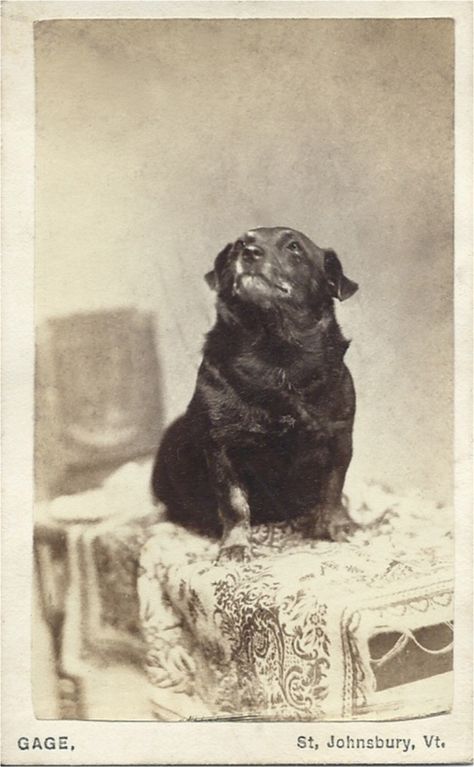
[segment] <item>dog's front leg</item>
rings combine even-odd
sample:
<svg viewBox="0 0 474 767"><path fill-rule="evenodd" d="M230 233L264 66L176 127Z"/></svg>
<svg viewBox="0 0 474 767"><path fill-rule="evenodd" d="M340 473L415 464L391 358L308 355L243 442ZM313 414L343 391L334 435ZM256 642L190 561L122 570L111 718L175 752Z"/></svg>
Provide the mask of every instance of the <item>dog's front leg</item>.
<svg viewBox="0 0 474 767"><path fill-rule="evenodd" d="M323 486L322 498L315 525L317 537L328 537L333 541L339 542L347 540L356 527L355 523L351 519L347 511L342 502L342 491L346 472L346 468L338 466L331 470L326 481Z"/></svg>
<svg viewBox="0 0 474 767"><path fill-rule="evenodd" d="M219 513L223 528L223 534L218 561L247 561L250 557L250 510L246 493L233 468L225 448L217 447L208 452L208 463L218 502Z"/></svg>
<svg viewBox="0 0 474 767"><path fill-rule="evenodd" d="M313 519L313 536L318 537L328 537L332 540L338 542L347 540L350 535L357 527L349 515L342 501L342 495L345 477L352 455L352 439L347 435L341 435L336 442L336 447L333 453L333 463L322 483L320 503L315 511Z"/></svg>

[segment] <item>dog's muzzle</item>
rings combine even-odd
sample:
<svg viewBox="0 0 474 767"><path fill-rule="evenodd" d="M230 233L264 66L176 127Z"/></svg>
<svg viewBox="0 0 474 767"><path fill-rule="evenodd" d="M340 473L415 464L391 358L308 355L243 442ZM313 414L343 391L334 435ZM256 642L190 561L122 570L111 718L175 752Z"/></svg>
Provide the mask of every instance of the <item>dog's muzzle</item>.
<svg viewBox="0 0 474 767"><path fill-rule="evenodd" d="M237 257L234 264L233 294L249 300L263 298L275 298L291 295L292 289L288 281L275 273L266 256L264 249L255 243L238 243Z"/></svg>
<svg viewBox="0 0 474 767"><path fill-rule="evenodd" d="M235 276L233 287L233 295L241 295L246 293L250 296L253 294L257 295L261 294L267 296L273 295L278 296L291 296L291 285L287 282L282 280L277 282L270 279L265 275L260 272L242 272Z"/></svg>

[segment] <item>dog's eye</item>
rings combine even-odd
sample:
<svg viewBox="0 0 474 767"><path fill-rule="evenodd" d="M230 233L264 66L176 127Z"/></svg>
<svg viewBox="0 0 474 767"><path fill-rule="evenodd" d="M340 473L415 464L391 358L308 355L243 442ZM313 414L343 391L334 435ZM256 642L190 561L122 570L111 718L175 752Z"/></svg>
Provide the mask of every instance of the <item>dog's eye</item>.
<svg viewBox="0 0 474 767"><path fill-rule="evenodd" d="M301 248L299 244L295 241L293 241L289 243L288 248L294 252L301 252Z"/></svg>
<svg viewBox="0 0 474 767"><path fill-rule="evenodd" d="M300 259L302 255L302 251L301 247L298 242L294 241L293 241L288 244L288 248L298 259L299 260Z"/></svg>

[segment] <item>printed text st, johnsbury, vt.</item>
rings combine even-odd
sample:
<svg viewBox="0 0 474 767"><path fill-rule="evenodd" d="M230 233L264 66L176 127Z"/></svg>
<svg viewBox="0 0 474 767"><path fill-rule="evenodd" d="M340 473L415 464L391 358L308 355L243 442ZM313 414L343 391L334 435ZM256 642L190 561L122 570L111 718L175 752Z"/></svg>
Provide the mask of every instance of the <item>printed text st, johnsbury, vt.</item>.
<svg viewBox="0 0 474 767"><path fill-rule="evenodd" d="M378 735L374 735L371 737L355 737L347 735L339 736L331 734L324 744L326 748L338 750L377 749L386 749L406 753L420 747L427 749L444 749L447 744L437 735L422 735L421 740L404 737L382 737ZM319 750L321 738L317 739L312 736L307 736L301 735L297 737L297 747L303 749L310 749Z"/></svg>

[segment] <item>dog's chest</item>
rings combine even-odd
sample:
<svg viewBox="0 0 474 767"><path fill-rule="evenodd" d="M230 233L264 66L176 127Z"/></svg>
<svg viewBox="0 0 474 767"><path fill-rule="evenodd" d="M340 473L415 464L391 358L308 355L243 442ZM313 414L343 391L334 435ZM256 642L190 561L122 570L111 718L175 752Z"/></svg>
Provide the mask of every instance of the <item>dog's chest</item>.
<svg viewBox="0 0 474 767"><path fill-rule="evenodd" d="M327 378L298 360L286 365L258 360L242 358L233 370L236 374L234 391L239 402L236 427L254 434L273 436L290 436L302 431L311 431L314 435L325 436L334 411L334 387L328 387Z"/></svg>
<svg viewBox="0 0 474 767"><path fill-rule="evenodd" d="M285 398L292 395L298 398L309 396L313 397L317 389L321 389L327 382L327 376L326 371L318 370L312 359L307 355L275 355L273 359L268 355L247 353L239 356L232 366L237 379L242 389L252 392L259 398L263 392L271 398L276 395L279 400L282 394Z"/></svg>

